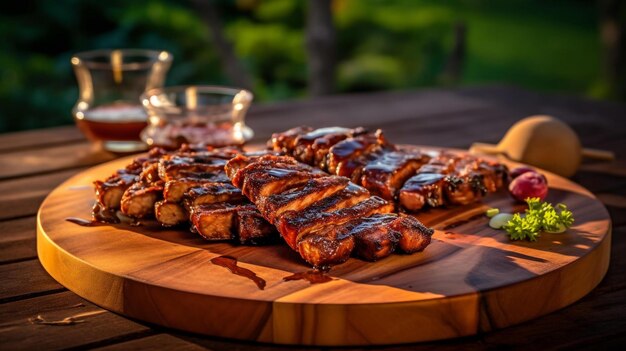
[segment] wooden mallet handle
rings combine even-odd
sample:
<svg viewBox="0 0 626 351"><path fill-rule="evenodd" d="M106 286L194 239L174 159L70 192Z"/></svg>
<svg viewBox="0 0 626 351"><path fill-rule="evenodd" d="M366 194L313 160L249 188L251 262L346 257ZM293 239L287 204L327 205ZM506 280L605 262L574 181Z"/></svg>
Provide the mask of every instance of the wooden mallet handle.
<svg viewBox="0 0 626 351"><path fill-rule="evenodd" d="M582 155L583 157L592 159L608 161L614 161L615 159L615 155L613 152L604 150L592 149L588 148L584 148L583 150L582 148Z"/></svg>

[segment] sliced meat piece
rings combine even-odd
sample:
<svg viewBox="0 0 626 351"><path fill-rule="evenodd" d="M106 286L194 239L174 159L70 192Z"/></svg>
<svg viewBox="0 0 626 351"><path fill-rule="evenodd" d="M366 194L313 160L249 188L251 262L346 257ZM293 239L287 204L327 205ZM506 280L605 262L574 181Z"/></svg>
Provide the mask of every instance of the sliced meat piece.
<svg viewBox="0 0 626 351"><path fill-rule="evenodd" d="M444 203L444 194L443 190L446 184L446 175L434 173L418 173L406 181L400 191L398 196L401 207L410 211L416 211L421 209L426 205L433 207L442 206Z"/></svg>
<svg viewBox="0 0 626 351"><path fill-rule="evenodd" d="M275 151L287 153L291 153L294 149L296 144L296 140L299 136L307 133L313 130L313 128L306 126L299 126L280 133L274 133L270 141L269 145Z"/></svg>
<svg viewBox="0 0 626 351"><path fill-rule="evenodd" d="M188 208L199 205L223 202L236 203L241 203L245 198L241 192L241 190L229 183L207 183L197 187L191 188L184 196L184 202L186 207Z"/></svg>
<svg viewBox="0 0 626 351"><path fill-rule="evenodd" d="M196 232L207 240L215 241L224 240L230 240L235 239L236 231L236 221L237 205L221 203L209 204L197 206L191 208L189 217L192 225L192 231Z"/></svg>
<svg viewBox="0 0 626 351"><path fill-rule="evenodd" d="M363 174L361 178L361 184L371 192L376 195L388 200L393 200L400 188L408 178L412 176L420 167L428 161L428 156L421 154L411 153L407 153L399 151L394 151L390 152L384 152L380 157L366 165L363 170Z"/></svg>
<svg viewBox="0 0 626 351"><path fill-rule="evenodd" d="M446 185L444 188L446 199L450 204L459 205L464 205L479 201L487 192L487 188L485 187L484 176L481 172L475 170L476 166L476 158L469 156L458 159L455 165L455 169L446 180Z"/></svg>
<svg viewBox="0 0 626 351"><path fill-rule="evenodd" d="M118 170L115 174L102 181L95 181L94 183L97 200L99 204L98 208L102 211L108 211L120 208L122 197L124 193L131 185L140 180L140 176L143 172L144 168L154 163L158 162L159 158L166 154L165 150L158 148L152 148L147 156L141 156L136 158L128 165L123 169Z"/></svg>
<svg viewBox="0 0 626 351"><path fill-rule="evenodd" d="M171 202L178 202L182 200L185 193L192 188L200 186L206 183L230 183L230 180L223 171L218 173L200 173L193 176L183 178L169 181L165 183L164 192L164 199Z"/></svg>
<svg viewBox="0 0 626 351"><path fill-rule="evenodd" d="M241 188L243 193L250 199L256 200L274 193L278 193L304 184L310 179L310 172L294 169L281 169L272 169L265 171L249 172L250 177L247 177Z"/></svg>
<svg viewBox="0 0 626 351"><path fill-rule="evenodd" d="M398 216L394 214L375 214L371 216L354 218L344 223L336 225L329 225L317 230L304 234L298 238L297 248L301 256L308 262L318 267L337 264L346 261L351 252L358 257L370 261L374 261L389 256L393 251L402 237L401 233L391 226L398 221Z"/></svg>
<svg viewBox="0 0 626 351"><path fill-rule="evenodd" d="M159 182L151 184L146 184L142 182L134 183L134 184L125 191L122 197L120 208L123 214L130 217L137 218L143 218L154 213L154 207L156 202L162 198L163 183Z"/></svg>
<svg viewBox="0 0 626 351"><path fill-rule="evenodd" d="M375 261L388 256L393 253L398 242L402 236L399 232L391 228L391 224L395 222L398 218L396 214L379 214L350 222L348 235L353 236L355 240L355 245L354 254L358 257L370 261Z"/></svg>
<svg viewBox="0 0 626 351"><path fill-rule="evenodd" d="M327 128L322 128L303 134L296 138L294 147L292 152L290 152L296 159L307 164L314 165L319 165L326 156L330 148L336 143L349 137L364 133L366 131L361 128L355 129L336 127L331 127Z"/></svg>
<svg viewBox="0 0 626 351"><path fill-rule="evenodd" d="M264 219L254 205L250 204L240 206L237 211L237 229L238 239L241 244L256 245L267 244L277 242L280 237L277 232L275 227L273 226Z"/></svg>
<svg viewBox="0 0 626 351"><path fill-rule="evenodd" d="M323 269L331 265L336 265L344 262L350 257L355 245L355 239L351 236L342 236L345 231L342 225L334 225L322 229L304 234L298 240L295 249L304 260L316 268Z"/></svg>
<svg viewBox="0 0 626 351"><path fill-rule="evenodd" d="M264 171L278 167L291 170L312 171L312 169L309 165L300 164L294 159L290 157L276 156L248 157L244 155L240 155L228 161L225 167L225 172L235 186L242 188L244 180L248 175L250 173L256 171Z"/></svg>
<svg viewBox="0 0 626 351"><path fill-rule="evenodd" d="M181 155L172 155L162 158L159 162L159 166L158 170L160 178L166 181L182 178L191 174L204 173L202 172L213 173L220 172L224 167L228 159L215 156L211 154L206 154Z"/></svg>
<svg viewBox="0 0 626 351"><path fill-rule="evenodd" d="M486 189L484 186L483 176L481 174L473 173L473 174L461 176L450 176L446 178L446 185L444 188L446 200L451 204L456 205L466 205L480 200L486 193Z"/></svg>
<svg viewBox="0 0 626 351"><path fill-rule="evenodd" d="M317 139L324 138L327 140L334 139L338 139L337 142L348 137L348 136L352 129L339 127L330 127L326 128L320 128L298 136L295 140L293 149L289 153L299 161L308 164L314 164L315 151L313 145Z"/></svg>
<svg viewBox="0 0 626 351"><path fill-rule="evenodd" d="M166 201L157 201L155 204L155 209L154 211L156 220L164 227L169 227L178 225L184 223L188 221L188 217L187 213L183 207L179 203Z"/></svg>
<svg viewBox="0 0 626 351"><path fill-rule="evenodd" d="M314 203L328 197L337 192L347 187L349 182L348 178L335 176L324 177L309 179L302 187L294 188L278 194L270 196L261 201L257 202L257 206L266 218L276 218L286 211L300 211L308 207Z"/></svg>
<svg viewBox="0 0 626 351"><path fill-rule="evenodd" d="M326 168L329 173L348 177L355 181L360 180L360 172L367 163L375 158L377 154L384 150L390 151L396 148L387 142L380 129L375 134L367 133L343 140L332 146L328 152Z"/></svg>
<svg viewBox="0 0 626 351"><path fill-rule="evenodd" d="M259 162L253 163L239 170L232 179L232 183L236 186L242 189L243 194L254 202L261 197L263 197L278 193L303 184L312 178L325 176L326 174L318 170L314 170L309 166L302 164L293 164L277 162L273 163L260 157ZM280 161L286 157L272 157L272 159Z"/></svg>
<svg viewBox="0 0 626 351"><path fill-rule="evenodd" d="M353 183L348 183L347 187L342 190L337 192L332 195L318 201L312 204L305 210L308 212L331 212L340 209L353 206L361 202L370 197L370 193L364 188ZM296 212L292 213L296 215Z"/></svg>
<svg viewBox="0 0 626 351"><path fill-rule="evenodd" d="M221 203L215 203L196 206L191 208L190 215L193 230L208 240L235 240L242 244L263 244L275 242L279 238L275 228L265 221L261 215L252 204L248 203L239 204Z"/></svg>
<svg viewBox="0 0 626 351"><path fill-rule="evenodd" d="M483 183L487 192L495 192L504 187L508 179L508 169L504 165L494 162L490 162L482 159L478 159L465 167L472 169L471 171L479 173L483 176Z"/></svg>
<svg viewBox="0 0 626 351"><path fill-rule="evenodd" d="M394 222L390 224L390 228L400 233L401 236L398 242L398 248L405 253L412 253L424 250L430 243L434 230L426 227L417 219L411 216L399 216Z"/></svg>
<svg viewBox="0 0 626 351"><path fill-rule="evenodd" d="M297 250L296 245L299 237L322 228L328 229L332 226L342 224L347 222L354 218L360 218L369 216L378 213L388 213L393 211L393 205L378 197L372 196L353 206L340 209L330 212L320 212L307 210L299 212L291 211L286 213L274 223L285 240L291 247Z"/></svg>
<svg viewBox="0 0 626 351"><path fill-rule="evenodd" d="M115 174L103 181L95 181L94 184L97 202L107 209L115 209L119 208L122 197L124 193L132 184L136 182L139 173L135 171L130 171L126 169L122 169Z"/></svg>
<svg viewBox="0 0 626 351"><path fill-rule="evenodd" d="M139 174L138 181L147 184L155 183L161 181L158 171L158 164L157 162L145 165L141 173Z"/></svg>
<svg viewBox="0 0 626 351"><path fill-rule="evenodd" d="M233 183L235 185L239 187L241 186L243 179L236 178L237 172L244 168L251 163L252 163L255 158L243 155L239 155L228 161L224 169L225 169L226 174Z"/></svg>

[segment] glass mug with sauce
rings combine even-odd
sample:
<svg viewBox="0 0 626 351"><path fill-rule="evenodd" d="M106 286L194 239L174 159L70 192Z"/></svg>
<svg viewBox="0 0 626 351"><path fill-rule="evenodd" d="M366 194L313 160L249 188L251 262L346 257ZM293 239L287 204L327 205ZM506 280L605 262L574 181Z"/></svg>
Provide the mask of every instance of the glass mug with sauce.
<svg viewBox="0 0 626 351"><path fill-rule="evenodd" d="M253 135L253 131L245 125L245 115L253 99L253 94L247 90L243 89L215 86L178 86L152 89L145 92L141 98L142 103L149 115L149 126L143 131L141 136L143 141L150 146L172 149L178 148L183 144L202 144L215 147L241 145L250 139Z"/></svg>
<svg viewBox="0 0 626 351"><path fill-rule="evenodd" d="M121 49L117 50L98 50L79 53L72 56L71 61L79 86L79 98L72 111L77 126L90 140L101 143L105 150L122 153L140 151L146 149L146 144L140 140L140 133L148 124L148 117L140 101L140 96L147 90L162 87L173 58L171 54L165 51L134 49Z"/></svg>

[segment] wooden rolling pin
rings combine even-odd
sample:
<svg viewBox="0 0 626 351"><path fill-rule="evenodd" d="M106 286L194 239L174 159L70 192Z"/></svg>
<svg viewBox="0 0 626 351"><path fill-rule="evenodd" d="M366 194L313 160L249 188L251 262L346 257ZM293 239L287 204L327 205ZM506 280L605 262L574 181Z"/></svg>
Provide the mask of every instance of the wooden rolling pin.
<svg viewBox="0 0 626 351"><path fill-rule="evenodd" d="M545 115L538 115L524 118L513 125L497 145L481 143L474 143L470 149L470 153L480 154L502 155L512 160L535 166L566 177L574 176L580 165L583 157L602 160L611 161L615 159L614 154L610 151L582 148L581 143L576 133L565 123L553 117Z"/></svg>

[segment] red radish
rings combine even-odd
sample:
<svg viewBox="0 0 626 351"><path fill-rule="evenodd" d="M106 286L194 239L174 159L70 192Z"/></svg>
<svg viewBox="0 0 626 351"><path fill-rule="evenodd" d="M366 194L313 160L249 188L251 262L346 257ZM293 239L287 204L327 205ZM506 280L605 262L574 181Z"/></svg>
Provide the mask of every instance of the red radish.
<svg viewBox="0 0 626 351"><path fill-rule="evenodd" d="M526 172L516 177L509 185L509 191L514 198L519 201L523 201L527 198L532 197L537 197L543 200L546 198L548 191L547 179L543 175L533 171L529 172Z"/></svg>
<svg viewBox="0 0 626 351"><path fill-rule="evenodd" d="M530 167L522 166L523 167L518 167L511 170L510 173L511 179L514 179L523 174L527 172L533 172L537 173L534 169Z"/></svg>

